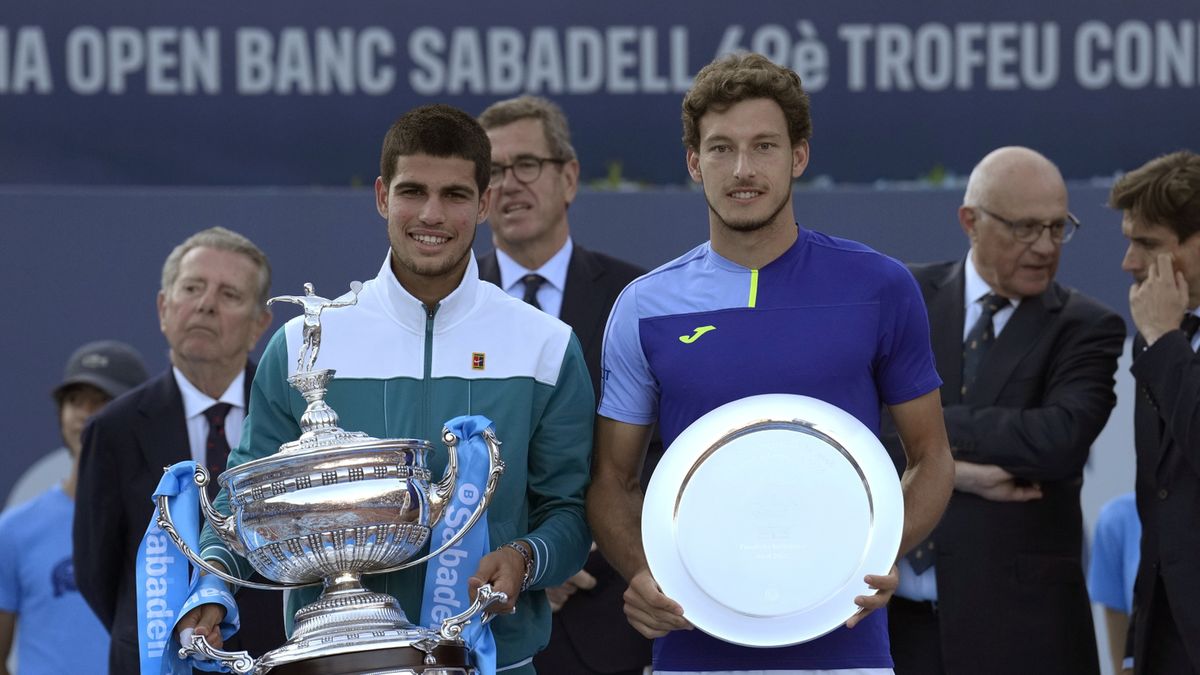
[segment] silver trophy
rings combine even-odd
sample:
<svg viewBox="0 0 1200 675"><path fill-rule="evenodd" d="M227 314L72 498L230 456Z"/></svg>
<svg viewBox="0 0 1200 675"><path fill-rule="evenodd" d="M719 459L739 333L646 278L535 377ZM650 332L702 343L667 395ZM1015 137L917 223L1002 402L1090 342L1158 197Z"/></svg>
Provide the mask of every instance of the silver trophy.
<svg viewBox="0 0 1200 675"><path fill-rule="evenodd" d="M444 475L434 483L425 462L433 444L419 439L379 439L338 427L338 414L323 400L333 369L313 370L320 345L322 311L355 304L362 285L354 281L351 292L333 300L316 296L312 284L304 284L305 295L276 297L267 302L293 302L304 309L303 338L297 373L287 380L309 402L300 422L302 433L297 440L283 444L275 454L228 469L217 479L229 496L231 515L225 517L212 506L204 489L211 479L204 465L197 464L195 475L202 514L229 548L247 559L256 572L279 585L249 582L233 577L202 559L184 543L173 524L166 497L159 497L157 522L189 559L210 573L237 585L276 590L324 584L320 598L296 611L293 635L286 643L255 660L248 653L216 650L198 635L180 650L181 659L196 654L220 662L237 674L304 675L322 673L361 673L405 675L473 675L461 632L470 621L490 621L489 608L508 599L485 584L470 607L433 628L412 624L394 597L365 589L362 575L391 572L425 562L457 543L486 510L504 468L498 441L490 429L483 435L489 451L489 470L483 494L467 523L449 540L416 559L455 491L458 438L447 429L442 434L450 458Z"/></svg>

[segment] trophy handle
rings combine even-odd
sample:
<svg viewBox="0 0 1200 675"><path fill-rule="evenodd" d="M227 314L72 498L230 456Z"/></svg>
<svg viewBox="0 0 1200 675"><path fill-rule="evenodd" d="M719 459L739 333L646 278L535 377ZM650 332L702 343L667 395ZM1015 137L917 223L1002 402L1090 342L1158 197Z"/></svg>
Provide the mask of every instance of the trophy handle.
<svg viewBox="0 0 1200 675"><path fill-rule="evenodd" d="M448 456L448 463L441 479L431 486L429 497L430 512L429 521L431 526L441 520L445 509L451 501L455 490L458 471L457 445L458 437L447 429L443 429L443 443L447 446Z"/></svg>
<svg viewBox="0 0 1200 675"><path fill-rule="evenodd" d="M203 635L193 635L189 644L181 647L178 653L179 658L186 660L189 656L197 655L207 660L217 662L229 668L229 672L239 675L250 675L258 672L256 660L246 651L232 652L215 649L207 641Z"/></svg>
<svg viewBox="0 0 1200 675"><path fill-rule="evenodd" d="M435 557L458 542L475 524L489 505L499 480L506 466L500 455L500 442L491 429L487 427L482 434L488 448L489 470L483 494L467 522L449 539L436 549L421 557L387 569L371 572L375 574L389 573L417 565ZM450 458L443 479L436 484L433 491L442 502L437 509L439 514L453 492L455 474L457 467L457 436L448 430L443 431L443 441L447 446Z"/></svg>
<svg viewBox="0 0 1200 675"><path fill-rule="evenodd" d="M193 563L199 567L225 581L235 585L265 590L284 590L320 584L322 581L292 584L269 584L247 581L231 575L201 558L193 551L178 532L171 517L168 497L164 495L156 498L157 511L156 524L168 535L179 550ZM204 495L200 498L208 502ZM204 467L198 467L198 473Z"/></svg>
<svg viewBox="0 0 1200 675"><path fill-rule="evenodd" d="M463 613L444 619L438 630L439 637L446 640L458 640L464 628L477 616L482 615L482 624L486 624L496 615L486 611L492 606L507 602L508 597L506 593L501 591L495 591L490 584L484 584L478 589L475 601Z"/></svg>
<svg viewBox="0 0 1200 675"><path fill-rule="evenodd" d="M193 480L199 489L198 494L201 513L222 541L234 552L244 557L246 553L245 548L236 536L235 521L232 516L226 516L217 511L210 501L206 489L212 478L204 465L198 462L195 465Z"/></svg>

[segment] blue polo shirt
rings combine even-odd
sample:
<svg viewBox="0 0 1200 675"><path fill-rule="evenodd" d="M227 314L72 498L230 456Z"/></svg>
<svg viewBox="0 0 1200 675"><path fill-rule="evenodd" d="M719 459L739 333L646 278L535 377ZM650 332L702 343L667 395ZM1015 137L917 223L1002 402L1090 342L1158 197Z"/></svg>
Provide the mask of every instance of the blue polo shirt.
<svg viewBox="0 0 1200 675"><path fill-rule="evenodd" d="M881 404L894 405L917 398L940 387L931 350L927 313L917 284L904 265L861 244L799 228L796 243L774 261L755 271L721 257L706 243L629 284L614 306L606 331L603 353L603 380L599 415L640 426L658 422L664 443L669 445L691 422L723 404L755 394L787 393L811 396L839 406L878 434ZM851 631L843 627L813 641L784 648L752 648L726 643L699 631L677 631L655 641L654 665L657 670L690 670L891 668L885 611L876 611Z"/></svg>

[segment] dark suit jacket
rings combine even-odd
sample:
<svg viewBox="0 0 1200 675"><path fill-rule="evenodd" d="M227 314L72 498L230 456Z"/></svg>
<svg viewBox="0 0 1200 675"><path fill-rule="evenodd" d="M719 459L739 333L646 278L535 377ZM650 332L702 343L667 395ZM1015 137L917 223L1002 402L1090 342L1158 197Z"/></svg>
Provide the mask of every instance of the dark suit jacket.
<svg viewBox="0 0 1200 675"><path fill-rule="evenodd" d="M1105 424L1115 402L1113 377L1125 335L1123 319L1085 296L1053 283L1042 295L1024 299L988 352L972 391L964 399L961 389L964 307L964 261L911 267L926 301L931 323L931 339L938 370L944 381L941 392L948 435L956 460L1000 466L1019 478L1041 484L1043 498L1023 503L992 501L956 490L933 536L938 588L939 627L946 673L979 675L1020 673L1097 674L1097 651L1081 556L1083 523L1079 501L1083 469L1092 443ZM900 442L893 432L884 441L900 467L905 463Z"/></svg>
<svg viewBox="0 0 1200 675"><path fill-rule="evenodd" d="M191 458L182 396L170 369L108 404L85 428L76 496L73 537L76 582L80 592L109 631L111 640L109 668L113 675L140 672L138 657L135 564L137 550L154 510L151 497L162 476L164 467ZM281 593L243 589L238 593L243 629L225 649L248 649L256 656L283 643ZM245 380L247 402L255 368L249 363Z"/></svg>
<svg viewBox="0 0 1200 675"><path fill-rule="evenodd" d="M1165 601L1187 647L1192 669L1200 672L1200 590L1195 582L1200 576L1200 359L1179 330L1164 335L1148 350L1139 334L1134 344L1134 361L1131 370L1136 382L1135 441L1137 456L1136 494L1139 516L1143 524L1140 562L1135 586L1133 627L1135 667L1147 662L1146 642L1147 618L1152 615L1153 603ZM1161 580L1165 593L1154 594L1156 577Z"/></svg>
<svg viewBox="0 0 1200 675"><path fill-rule="evenodd" d="M535 665L540 673L577 673L580 664L598 674L637 670L650 663L650 643L630 627L623 613L623 594L626 583L598 552L592 552L584 569L597 578L597 588L576 593L554 617L550 646L535 658ZM598 399L599 392L601 351L604 329L613 304L624 286L645 271L613 257L587 250L575 244L569 265L560 318L572 328L580 340L585 359ZM494 251L479 257L478 264L481 279L500 285L499 270ZM661 443L649 451L643 480L648 476L661 452Z"/></svg>

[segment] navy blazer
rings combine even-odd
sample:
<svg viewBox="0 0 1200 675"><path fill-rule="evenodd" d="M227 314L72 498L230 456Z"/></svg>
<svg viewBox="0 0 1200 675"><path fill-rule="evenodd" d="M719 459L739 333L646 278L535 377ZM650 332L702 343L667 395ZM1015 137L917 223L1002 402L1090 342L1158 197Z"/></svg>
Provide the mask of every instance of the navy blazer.
<svg viewBox="0 0 1200 675"><path fill-rule="evenodd" d="M934 545L942 655L946 673L980 675L1028 672L1093 675L1100 671L1081 554L1083 526L1080 499L1082 474L1091 446L1115 406L1114 375L1126 332L1122 318L1088 297L1053 282L1041 295L1023 299L994 343L979 371L974 388L965 397L961 391L965 282L964 261L910 266L921 288L930 317L932 346L942 383L941 394L948 437L956 460L1000 466L1020 479L1041 484L1042 498L1026 502L997 502L956 490L931 538ZM883 438L899 467L904 467L903 450L894 431Z"/></svg>
<svg viewBox="0 0 1200 675"><path fill-rule="evenodd" d="M1148 349L1140 335L1135 339L1132 372L1136 382L1135 439L1137 462L1136 498L1142 526L1141 553L1134 594L1133 630L1135 665L1148 663L1146 631L1156 603L1169 601L1170 612L1182 637L1192 670L1200 672L1200 595L1195 582L1200 572L1200 355L1194 352L1181 330L1167 333ZM1158 582L1164 592L1154 593Z"/></svg>
<svg viewBox="0 0 1200 675"><path fill-rule="evenodd" d="M181 395L171 368L108 404L89 422L84 432L79 469L73 530L74 571L80 592L111 635L109 670L113 675L139 672L137 632L135 561L137 551L154 509L151 497L167 466L192 458ZM243 589L237 593L243 628L224 649L248 649L256 656L283 643L281 593ZM250 362L245 370L246 401L256 367Z"/></svg>

